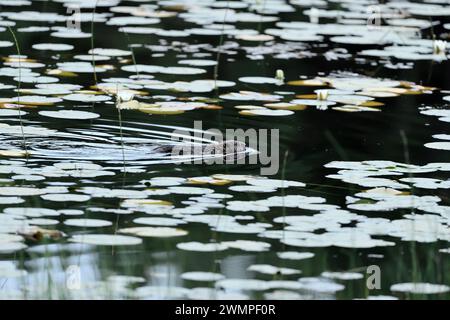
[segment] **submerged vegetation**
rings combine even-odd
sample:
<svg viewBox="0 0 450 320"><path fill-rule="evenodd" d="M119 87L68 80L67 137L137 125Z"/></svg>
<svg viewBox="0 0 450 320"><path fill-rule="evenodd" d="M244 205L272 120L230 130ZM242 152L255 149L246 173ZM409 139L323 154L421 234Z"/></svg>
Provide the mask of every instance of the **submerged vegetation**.
<svg viewBox="0 0 450 320"><path fill-rule="evenodd" d="M0 299L417 299L450 299L450 187L449 80L450 1L309 0L164 0L160 1L82 0L0 0ZM280 167L275 175L265 176L260 171L261 163L182 163L157 147L174 144L192 133L196 144L214 143L208 128L254 130L271 129L280 136L277 140L266 139L278 156ZM254 155L267 146L260 144L245 151ZM202 121L203 130L196 129L193 121Z"/></svg>

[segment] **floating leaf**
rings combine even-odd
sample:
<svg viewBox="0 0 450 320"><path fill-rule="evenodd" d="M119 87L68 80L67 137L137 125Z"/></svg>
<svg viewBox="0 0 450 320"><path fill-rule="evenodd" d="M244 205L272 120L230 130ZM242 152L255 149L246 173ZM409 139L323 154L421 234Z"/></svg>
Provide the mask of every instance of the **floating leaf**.
<svg viewBox="0 0 450 320"><path fill-rule="evenodd" d="M94 119L99 117L101 115L91 112L82 111L68 110L61 110L57 111L40 111L39 114L43 116L54 118L67 119L77 119L81 120Z"/></svg>

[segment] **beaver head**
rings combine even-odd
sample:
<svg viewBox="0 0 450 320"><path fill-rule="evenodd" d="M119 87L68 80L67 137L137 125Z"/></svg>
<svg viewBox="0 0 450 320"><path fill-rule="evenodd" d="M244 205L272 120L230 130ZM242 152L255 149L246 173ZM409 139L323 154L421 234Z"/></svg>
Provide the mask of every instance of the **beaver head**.
<svg viewBox="0 0 450 320"><path fill-rule="evenodd" d="M245 157L246 148L246 144L244 142L233 140L227 140L222 142L212 143L208 144L203 147L202 154L206 156L210 155L213 156L224 156L225 160L228 161L239 159Z"/></svg>

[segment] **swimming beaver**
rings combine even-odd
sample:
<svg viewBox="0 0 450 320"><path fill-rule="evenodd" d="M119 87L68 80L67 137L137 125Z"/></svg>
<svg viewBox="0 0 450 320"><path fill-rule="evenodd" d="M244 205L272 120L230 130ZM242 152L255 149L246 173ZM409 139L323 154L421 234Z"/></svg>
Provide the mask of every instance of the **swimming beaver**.
<svg viewBox="0 0 450 320"><path fill-rule="evenodd" d="M166 145L161 145L155 148L154 152L162 153L166 154L171 153L174 155L178 155L207 156L222 156L227 161L239 159L245 157L246 149L246 145L244 142L233 140L228 140L220 142L214 142L207 144L199 145L201 144L194 144L188 145L184 144Z"/></svg>

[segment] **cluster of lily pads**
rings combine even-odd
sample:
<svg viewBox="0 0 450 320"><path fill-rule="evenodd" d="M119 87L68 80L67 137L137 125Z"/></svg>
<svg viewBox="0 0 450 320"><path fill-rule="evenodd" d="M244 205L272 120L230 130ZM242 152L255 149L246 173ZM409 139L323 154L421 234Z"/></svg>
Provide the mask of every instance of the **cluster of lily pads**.
<svg viewBox="0 0 450 320"><path fill-rule="evenodd" d="M437 172L448 172L450 168L448 163L431 163L422 166L385 161L342 162L337 161L326 164L326 167L341 169L335 174L328 175L327 178L338 179L349 184L354 184L366 189L361 190L352 196L347 196L346 200L347 208L361 212L382 212L390 215L385 218L371 218L356 224L356 231L360 229L372 235L386 235L399 238L403 241L435 242L440 240L450 242L450 207L439 203L443 200L439 197L434 195L420 195L414 194L414 190L433 190L450 188L450 181L424 177L416 177L416 175ZM395 212L408 209L401 219ZM393 214L398 219L392 219Z"/></svg>
<svg viewBox="0 0 450 320"><path fill-rule="evenodd" d="M71 43L48 42L31 44L32 56L12 54L4 59L1 75L23 83L20 89L13 85L0 83L0 89L15 89L22 97L1 98L0 105L4 108L47 106L66 101L89 103L105 103L114 96L124 104L115 104L125 109L135 109L152 114L177 114L196 109L221 109L220 103L213 103L209 97L193 97L187 102L176 95L152 95L153 102L133 100L134 97L144 97L156 91L167 91L171 93L209 93L237 86L237 82L213 77L217 65L222 62L219 56L232 57L242 50L253 60L271 53L276 59L289 59L321 55L327 59L349 59L354 56L346 46L374 46L356 53L360 57L374 57L383 59L380 63L391 66L395 65L393 58L404 60L446 60L448 49L444 39L428 38L428 31L435 29L440 22L427 20L427 16L446 16L450 14L443 4L406 2L400 5L393 2L377 4L372 13L359 3L336 1L338 9L323 1L308 3L298 1L234 1L230 2L204 1L197 3L182 0L178 1L163 1L151 4L122 5L118 0L94 4L84 1L76 1L81 13L70 15L29 10L1 12L0 21L0 34L7 34L7 28L13 28L21 22L37 23L47 21L57 24L51 27L33 26L17 28L16 33L30 33L49 34L49 38L64 39ZM241 115L285 116L311 105L324 110L329 106L338 111L378 111L384 103L373 99L428 92L432 89L410 83L368 78L355 75L349 77L302 80L286 79L289 85L305 85L330 86L334 88L325 92L297 95L292 91L275 90L275 93L244 91L225 93L219 97L226 100L261 101L263 105L237 105ZM91 22L103 24L128 37L134 35L155 35L164 39L157 44L135 43L124 49L93 47L83 54L74 54L71 61L67 59L76 46L75 42L96 36L94 27L87 33L87 27ZM144 64L135 59L134 50L148 50L156 59L170 52L180 52L177 65ZM284 79L265 74L240 77L238 81L245 84L260 84L276 86L284 83ZM63 79L70 79L82 74L94 74L95 85L85 89L78 84L58 83ZM73 119L84 119L97 117L75 109L70 112L59 110L42 115ZM199 26L185 29L168 30L161 26L169 17ZM280 21L279 14L300 11L309 21ZM55 64L49 66L33 57L42 53L54 53ZM158 78L166 74L180 77L198 76L202 79L169 81ZM32 6L32 1L14 1L8 3L7 8ZM15 43L12 39L0 41L0 48L15 48ZM220 46L213 46L206 39L212 36L222 38ZM315 52L314 42L326 47L329 51ZM71 8L73 1L57 1L61 6ZM237 23L249 23L254 28L240 29ZM80 23L81 29L67 27L74 21ZM129 77L117 76L118 71L133 73ZM198 38L200 42L191 43L188 37ZM58 62L60 55L64 55L68 61ZM275 23L276 28L266 27L269 23ZM338 44L345 48L336 48L329 44ZM92 12L96 5L101 12ZM123 66L117 67L115 61ZM257 47L249 44L258 43Z"/></svg>

